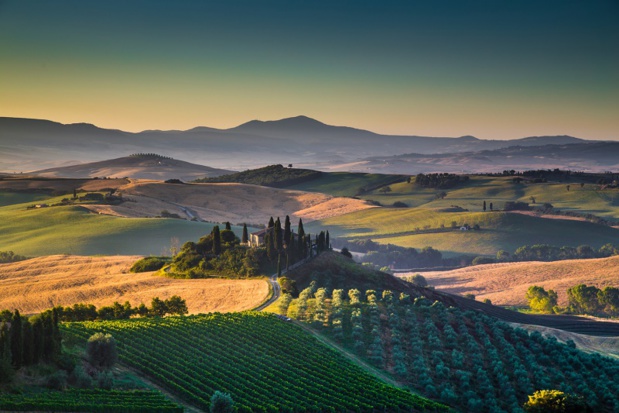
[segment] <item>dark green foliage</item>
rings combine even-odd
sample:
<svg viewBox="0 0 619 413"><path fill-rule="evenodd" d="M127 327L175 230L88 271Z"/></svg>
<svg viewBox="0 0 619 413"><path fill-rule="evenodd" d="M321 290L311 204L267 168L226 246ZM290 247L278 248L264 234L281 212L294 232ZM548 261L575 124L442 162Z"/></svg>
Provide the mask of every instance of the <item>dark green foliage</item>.
<svg viewBox="0 0 619 413"><path fill-rule="evenodd" d="M13 251L0 251L0 263L7 263L21 261L27 259L27 257L15 254Z"/></svg>
<svg viewBox="0 0 619 413"><path fill-rule="evenodd" d="M580 284L567 290L570 311L579 314L585 314L596 315L600 313L603 307L598 298L600 290L594 286L588 286L584 284Z"/></svg>
<svg viewBox="0 0 619 413"><path fill-rule="evenodd" d="M427 287L428 283L425 277L420 274L415 274L415 275L408 277L404 278L404 280L413 284L420 287Z"/></svg>
<svg viewBox="0 0 619 413"><path fill-rule="evenodd" d="M247 225L244 223L243 225L242 238L241 240L242 244L247 244L249 240Z"/></svg>
<svg viewBox="0 0 619 413"><path fill-rule="evenodd" d="M95 368L99 370L109 370L116 362L118 358L118 355L116 347L116 340L109 334L95 333L88 339L87 346L87 354L89 363Z"/></svg>
<svg viewBox="0 0 619 413"><path fill-rule="evenodd" d="M11 346L12 362L14 367L18 369L22 366L23 358L24 342L23 337L22 318L18 310L15 310L11 324L10 332L11 334Z"/></svg>
<svg viewBox="0 0 619 413"><path fill-rule="evenodd" d="M353 257L352 253L349 251L347 247L343 247L340 252L342 255L352 259Z"/></svg>
<svg viewBox="0 0 619 413"><path fill-rule="evenodd" d="M514 201L507 201L509 202L505 202L504 209L504 211L525 210L524 211L532 210L529 204L524 202Z"/></svg>
<svg viewBox="0 0 619 413"><path fill-rule="evenodd" d="M163 317L168 311L168 309L166 303L158 297L156 297L152 299L150 313L154 316L159 317Z"/></svg>
<svg viewBox="0 0 619 413"><path fill-rule="evenodd" d="M231 225L231 223L227 221L226 223L225 221L225 230L229 230L230 231L232 230Z"/></svg>
<svg viewBox="0 0 619 413"><path fill-rule="evenodd" d="M234 413L234 402L231 396L227 393L223 393L219 391L215 391L210 400L209 413Z"/></svg>
<svg viewBox="0 0 619 413"><path fill-rule="evenodd" d="M595 412L614 412L619 408L619 361L577 350L574 345L563 345L553 338L547 339L537 332L529 335L525 330L517 329L477 311L464 311L422 298L412 301L406 296L397 297L389 292L377 293L366 291L367 301L361 303L359 290L351 290L346 294L340 290L335 290L331 303L308 296L301 319L307 321L344 346L377 366L391 373L422 394L450 402L456 411L477 412L519 411L529 395L539 388L555 388L563 392L582 395ZM315 323L316 317L323 312L330 315L331 323ZM289 305L288 315L298 314L300 298ZM350 296L350 301L342 300L346 295Z"/></svg>
<svg viewBox="0 0 619 413"><path fill-rule="evenodd" d="M286 215L285 219L283 240L286 245L289 245L291 240L291 233L292 235L291 228L291 224L290 219L288 215Z"/></svg>
<svg viewBox="0 0 619 413"><path fill-rule="evenodd" d="M187 304L186 306L186 301L179 296L175 295L165 300L166 308L167 306L167 313L174 315L183 315L188 313Z"/></svg>
<svg viewBox="0 0 619 413"><path fill-rule="evenodd" d="M319 178L322 174L322 172L311 170L291 168L286 168L281 165L271 165L262 168L209 178L198 179L194 182L232 182L257 185L281 188L310 181Z"/></svg>
<svg viewBox="0 0 619 413"><path fill-rule="evenodd" d="M478 256L473 259L472 264L473 265L489 264L497 262L496 261L496 260L490 257Z"/></svg>
<svg viewBox="0 0 619 413"><path fill-rule="evenodd" d="M396 208L406 208L409 206L405 203L400 201L397 201L393 203L392 206Z"/></svg>
<svg viewBox="0 0 619 413"><path fill-rule="evenodd" d="M134 263L130 269L130 272L137 273L143 272L156 271L162 268L169 262L167 258L161 257L146 257L141 259Z"/></svg>
<svg viewBox="0 0 619 413"><path fill-rule="evenodd" d="M299 292L296 285L296 281L285 276L283 277L278 277L278 279L277 280L280 286L281 290L283 294L289 294L293 297L297 297L299 293Z"/></svg>
<svg viewBox="0 0 619 413"><path fill-rule="evenodd" d="M226 230L221 231L220 236L221 241L222 243L228 245L226 246L231 246L231 245L239 242L238 238L236 236L232 230L224 229Z"/></svg>
<svg viewBox="0 0 619 413"><path fill-rule="evenodd" d="M469 177L465 175L460 175L445 173L434 173L430 174L417 174L415 181L415 185L427 188L443 189L452 188L462 183L466 183L469 179Z"/></svg>
<svg viewBox="0 0 619 413"><path fill-rule="evenodd" d="M135 391L104 390L94 389L89 390L79 389L69 389L62 391L50 391L14 394L6 392L0 394L0 410L13 411L97 412L116 413L182 413L184 408L173 403L162 394L156 391L145 390Z"/></svg>
<svg viewBox="0 0 619 413"><path fill-rule="evenodd" d="M446 407L401 389L386 384L363 370L340 354L326 347L317 339L292 323L288 323L270 314L246 312L245 313L213 314L150 320L135 319L104 322L69 323L63 325L63 332L69 337L85 339L97 331L113 334L120 343L119 355L122 362L146 375L158 385L205 412L211 407L210 398L215 391L225 391L233 395L237 413L264 412L350 412L369 413L380 412L445 411Z"/></svg>
<svg viewBox="0 0 619 413"><path fill-rule="evenodd" d="M47 378L46 386L50 389L55 390L64 390L67 386L68 377L68 373L64 370L57 370Z"/></svg>
<svg viewBox="0 0 619 413"><path fill-rule="evenodd" d="M217 255L221 254L221 237L220 230L218 225L217 225L213 227L211 234L213 239L212 250L212 254Z"/></svg>

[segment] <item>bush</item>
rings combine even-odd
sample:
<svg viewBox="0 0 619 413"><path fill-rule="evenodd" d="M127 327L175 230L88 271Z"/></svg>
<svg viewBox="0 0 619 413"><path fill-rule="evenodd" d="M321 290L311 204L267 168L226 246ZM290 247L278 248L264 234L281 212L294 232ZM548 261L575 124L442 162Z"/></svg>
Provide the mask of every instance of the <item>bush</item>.
<svg viewBox="0 0 619 413"><path fill-rule="evenodd" d="M395 201L392 206L398 208L406 208L409 206L406 203L398 201Z"/></svg>
<svg viewBox="0 0 619 413"><path fill-rule="evenodd" d="M113 388L114 384L114 380L113 375L110 371L105 371L107 372L100 372L97 377L97 383L99 388L106 390L110 390Z"/></svg>
<svg viewBox="0 0 619 413"><path fill-rule="evenodd" d="M107 370L111 368L117 360L118 357L115 339L110 334L96 333L88 339L87 350L88 360L93 367L99 370Z"/></svg>
<svg viewBox="0 0 619 413"><path fill-rule="evenodd" d="M219 391L215 391L213 395L210 400L210 407L209 409L210 413L230 413L234 412L234 402L231 397L229 393L223 393Z"/></svg>
<svg viewBox="0 0 619 413"><path fill-rule="evenodd" d="M65 370L58 370L48 377L46 384L48 388L55 390L62 390L66 388L67 384L68 375Z"/></svg>
<svg viewBox="0 0 619 413"><path fill-rule="evenodd" d="M496 262L496 260L492 258L480 256L473 258L472 265L490 264Z"/></svg>
<svg viewBox="0 0 619 413"><path fill-rule="evenodd" d="M160 269L168 263L164 258L158 257L146 257L141 259L134 263L130 269L130 272L135 273L145 272L152 271L156 271Z"/></svg>
<svg viewBox="0 0 619 413"><path fill-rule="evenodd" d="M528 396L529 400L523 406L526 413L581 413L592 412L591 408L587 406L587 405L583 398L568 394L558 390L539 390L532 395Z"/></svg>

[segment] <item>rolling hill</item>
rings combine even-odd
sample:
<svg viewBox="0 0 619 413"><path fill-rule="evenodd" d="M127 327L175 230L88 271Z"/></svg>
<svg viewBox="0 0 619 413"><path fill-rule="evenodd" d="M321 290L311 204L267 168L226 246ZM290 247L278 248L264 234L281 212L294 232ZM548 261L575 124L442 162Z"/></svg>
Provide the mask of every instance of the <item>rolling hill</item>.
<svg viewBox="0 0 619 413"><path fill-rule="evenodd" d="M148 155L135 155L103 161L46 169L33 172L36 176L59 178L92 178L97 177L147 179L159 180L178 179L185 181L190 181L198 178L218 176L232 172L228 170L217 169L156 155Z"/></svg>
<svg viewBox="0 0 619 413"><path fill-rule="evenodd" d="M615 287L619 285L619 257L615 256L608 258L573 260L550 262L523 262L488 264L462 268L450 271L420 272L427 279L429 284L441 291L462 295L470 293L475 295L477 300L490 299L494 305L509 306L528 306L525 294L528 288L533 285L543 286L546 290L552 289L558 293L558 305L567 306L567 289L579 284L594 285L601 289L607 286ZM399 276L414 275L399 272Z"/></svg>
<svg viewBox="0 0 619 413"><path fill-rule="evenodd" d="M177 294L186 300L190 314L209 312L225 312L249 310L261 304L270 293L268 283L261 279L238 280L222 279L176 279L153 276L153 272L137 273L129 273L129 268L140 256L125 256L95 257L60 255L54 255L0 265L0 309L19 309L21 313L27 314L38 313L57 305L70 306L76 303L92 304L98 307L110 305L115 301L122 303L128 301L134 306L144 303L148 306L152 298L157 297L165 299Z"/></svg>

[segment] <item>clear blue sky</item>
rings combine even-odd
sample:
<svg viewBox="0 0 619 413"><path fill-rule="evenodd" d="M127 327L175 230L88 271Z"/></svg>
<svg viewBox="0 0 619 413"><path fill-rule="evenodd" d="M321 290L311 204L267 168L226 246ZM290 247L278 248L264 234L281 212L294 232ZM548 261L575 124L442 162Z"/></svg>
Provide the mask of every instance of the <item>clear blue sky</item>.
<svg viewBox="0 0 619 413"><path fill-rule="evenodd" d="M43 118L64 122L88 122L104 127L136 131L146 129L186 129L200 125L226 128L254 119L270 120L304 114L330 124L353 126L382 133L445 136L473 135L487 139L504 139L535 135L566 134L593 139L619 139L619 2L615 0L530 0L316 1L236 1L157 1L153 0L61 1L0 0L0 116Z"/></svg>

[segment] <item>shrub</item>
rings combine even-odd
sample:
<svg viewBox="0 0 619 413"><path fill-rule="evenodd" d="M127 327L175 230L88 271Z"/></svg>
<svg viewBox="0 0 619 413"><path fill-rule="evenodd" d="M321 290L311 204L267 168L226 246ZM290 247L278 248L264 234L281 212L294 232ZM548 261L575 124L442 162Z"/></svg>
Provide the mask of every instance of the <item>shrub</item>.
<svg viewBox="0 0 619 413"><path fill-rule="evenodd" d="M210 400L210 407L209 409L210 413L230 413L234 412L234 403L229 393L223 393L219 391L215 391L213 395Z"/></svg>
<svg viewBox="0 0 619 413"><path fill-rule="evenodd" d="M392 206L398 208L406 208L409 206L406 203L398 201L395 201Z"/></svg>
<svg viewBox="0 0 619 413"><path fill-rule="evenodd" d="M88 359L91 365L97 369L102 370L107 370L111 368L117 360L118 358L115 339L109 334L96 333L88 339L87 350Z"/></svg>
<svg viewBox="0 0 619 413"><path fill-rule="evenodd" d="M136 273L152 271L156 271L160 269L167 264L166 260L160 257L146 257L141 259L134 263L130 269L130 272Z"/></svg>
<svg viewBox="0 0 619 413"><path fill-rule="evenodd" d="M494 259L489 257L477 256L479 257L475 257L472 262L472 265L476 265L487 264L495 263L497 261Z"/></svg>
<svg viewBox="0 0 619 413"><path fill-rule="evenodd" d="M48 377L46 384L48 388L55 390L62 390L66 388L67 384L68 375L65 370L58 370Z"/></svg>

